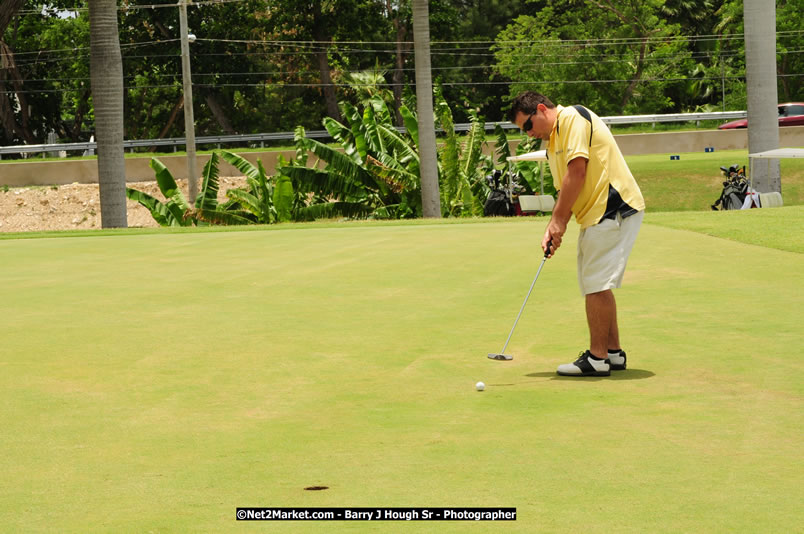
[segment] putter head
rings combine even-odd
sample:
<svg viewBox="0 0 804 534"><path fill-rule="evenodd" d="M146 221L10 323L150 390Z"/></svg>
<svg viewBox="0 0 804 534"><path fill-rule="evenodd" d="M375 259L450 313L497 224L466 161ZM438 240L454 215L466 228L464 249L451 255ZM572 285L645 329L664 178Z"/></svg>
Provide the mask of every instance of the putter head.
<svg viewBox="0 0 804 534"><path fill-rule="evenodd" d="M489 353L488 356L489 359L504 361L508 361L513 359L513 356L504 354L496 353Z"/></svg>

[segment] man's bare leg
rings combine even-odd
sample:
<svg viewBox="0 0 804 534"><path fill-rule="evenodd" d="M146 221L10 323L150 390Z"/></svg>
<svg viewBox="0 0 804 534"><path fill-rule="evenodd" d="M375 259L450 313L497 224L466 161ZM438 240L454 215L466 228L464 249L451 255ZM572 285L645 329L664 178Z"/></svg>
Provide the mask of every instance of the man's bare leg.
<svg viewBox="0 0 804 534"><path fill-rule="evenodd" d="M590 350L595 357L606 359L609 349L615 349L620 348L619 332L617 321L616 301L612 290L607 290L586 295L586 308L587 318L590 334Z"/></svg>

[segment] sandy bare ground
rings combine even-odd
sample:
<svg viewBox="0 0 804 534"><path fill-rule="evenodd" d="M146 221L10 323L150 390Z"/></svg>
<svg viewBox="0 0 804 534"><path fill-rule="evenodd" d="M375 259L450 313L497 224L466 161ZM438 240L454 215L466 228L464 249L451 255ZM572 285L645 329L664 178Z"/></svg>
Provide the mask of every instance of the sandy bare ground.
<svg viewBox="0 0 804 534"><path fill-rule="evenodd" d="M0 233L58 230L97 229L102 228L99 189L98 184L81 184L76 183L68 185L13 188L0 188ZM158 226L147 209L135 202L127 200L127 218L129 227L154 227ZM245 188L245 179L241 177L220 177L219 182L219 200L223 200L227 190L238 187ZM126 184L127 186L147 193L161 200L165 199L159 191L155 181ZM187 181L177 181L187 196Z"/></svg>

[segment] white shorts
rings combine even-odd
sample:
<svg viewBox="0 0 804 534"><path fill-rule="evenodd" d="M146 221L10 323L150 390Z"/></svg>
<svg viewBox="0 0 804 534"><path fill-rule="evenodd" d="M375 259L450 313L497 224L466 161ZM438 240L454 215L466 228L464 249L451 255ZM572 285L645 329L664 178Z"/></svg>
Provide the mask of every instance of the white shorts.
<svg viewBox="0 0 804 534"><path fill-rule="evenodd" d="M605 219L593 226L581 230L578 240L577 267L579 286L583 296L590 294L621 287L624 273L628 258L635 242L644 216L643 210L624 219L618 214L615 219Z"/></svg>

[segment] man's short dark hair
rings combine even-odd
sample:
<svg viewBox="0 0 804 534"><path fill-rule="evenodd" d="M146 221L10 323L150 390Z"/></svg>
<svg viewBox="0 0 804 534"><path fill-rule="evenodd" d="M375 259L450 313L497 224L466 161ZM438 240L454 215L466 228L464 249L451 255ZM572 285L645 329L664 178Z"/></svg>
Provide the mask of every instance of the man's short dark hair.
<svg viewBox="0 0 804 534"><path fill-rule="evenodd" d="M514 122L518 112L528 115L536 113L538 104L542 104L551 109L556 107L546 96L534 91L526 91L519 94L512 102L508 117L510 122Z"/></svg>

